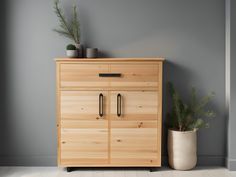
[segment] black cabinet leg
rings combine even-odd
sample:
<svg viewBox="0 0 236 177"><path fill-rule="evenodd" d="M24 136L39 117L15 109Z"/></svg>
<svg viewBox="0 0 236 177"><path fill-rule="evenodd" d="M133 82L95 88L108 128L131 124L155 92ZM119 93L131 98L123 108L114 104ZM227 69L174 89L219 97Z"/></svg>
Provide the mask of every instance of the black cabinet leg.
<svg viewBox="0 0 236 177"><path fill-rule="evenodd" d="M150 168L149 170L150 172L154 172L158 170L155 168Z"/></svg>
<svg viewBox="0 0 236 177"><path fill-rule="evenodd" d="M71 172L72 171L72 167L68 167L66 168L67 172Z"/></svg>

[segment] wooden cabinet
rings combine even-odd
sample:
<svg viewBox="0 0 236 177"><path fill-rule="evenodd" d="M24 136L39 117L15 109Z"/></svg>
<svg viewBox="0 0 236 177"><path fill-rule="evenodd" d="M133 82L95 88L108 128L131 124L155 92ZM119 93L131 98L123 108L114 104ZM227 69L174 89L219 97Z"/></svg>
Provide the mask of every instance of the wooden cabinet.
<svg viewBox="0 0 236 177"><path fill-rule="evenodd" d="M57 69L57 116L58 138L58 165L63 167L84 166L134 166L139 166L156 167L161 166L161 135L162 113L162 72L163 58L120 58L98 59L69 59L56 59Z"/></svg>

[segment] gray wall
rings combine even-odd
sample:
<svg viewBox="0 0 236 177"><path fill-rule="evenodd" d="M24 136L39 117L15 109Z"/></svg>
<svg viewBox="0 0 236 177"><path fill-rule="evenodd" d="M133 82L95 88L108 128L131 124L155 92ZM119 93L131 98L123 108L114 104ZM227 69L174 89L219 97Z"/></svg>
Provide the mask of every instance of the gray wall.
<svg viewBox="0 0 236 177"><path fill-rule="evenodd" d="M6 70L5 66L6 62L6 51L5 53L6 47L5 43L6 41L6 30L5 26L6 22L6 1L3 1L1 6L0 7L0 13L1 11L0 20L0 25L2 26L0 29L0 59L1 57L0 64L0 83L1 81L0 88L0 99L1 97L0 106L0 140L2 141L4 138L4 133L5 135L4 128L6 112L6 99L5 95L6 85L5 86L6 80ZM0 156L4 155L3 154L3 143L0 143Z"/></svg>
<svg viewBox="0 0 236 177"><path fill-rule="evenodd" d="M79 11L82 28L82 41L86 46L97 47L102 51L102 56L111 57L149 57L164 56L167 60L165 67L165 82L169 80L173 81L185 99L191 86L197 87L201 96L213 90L217 94L210 106L216 110L217 116L211 123L211 128L199 131L198 145L199 165L223 165L226 148L226 124L224 108L225 100L224 27L224 0L118 0L79 0ZM6 114L3 118L3 128L4 136L1 141L3 147L0 153L1 164L22 165L56 165L56 159L55 76L55 64L52 58L64 55L65 46L70 42L51 31L58 23L52 8L52 1L44 0L7 0L7 7L7 56L4 60L4 68L6 68L6 78L4 84L6 88L4 93L6 100ZM67 0L63 4L68 11L73 1ZM164 102L166 106L167 95L164 91ZM166 155L165 145L163 155ZM165 112L168 107L164 106Z"/></svg>
<svg viewBox="0 0 236 177"><path fill-rule="evenodd" d="M236 6L236 1L232 0L227 0L227 2L226 2L228 6L227 11L227 23L226 29L228 33L228 37L226 41L227 46L226 51L226 63L229 65L226 65L226 76L227 74L226 81L227 86L226 84L227 93L228 97L226 97L227 99L228 111L229 111L228 118L228 148L227 161L227 165L230 170L236 170L236 143L235 139L236 131L235 127L236 123L236 82L235 78L236 72L235 68L236 66L236 50L235 52L236 44L236 10L235 12Z"/></svg>

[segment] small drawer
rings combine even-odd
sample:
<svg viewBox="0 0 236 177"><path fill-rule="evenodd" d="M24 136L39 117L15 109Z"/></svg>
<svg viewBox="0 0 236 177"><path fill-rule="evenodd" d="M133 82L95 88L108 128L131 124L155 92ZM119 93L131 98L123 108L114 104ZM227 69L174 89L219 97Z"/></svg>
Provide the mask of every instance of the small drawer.
<svg viewBox="0 0 236 177"><path fill-rule="evenodd" d="M109 78L105 77L99 77L100 72L101 73L108 73L108 64L88 64L78 63L80 64L74 63L68 63L64 64L60 64L60 86L63 87L107 87L109 84Z"/></svg>
<svg viewBox="0 0 236 177"><path fill-rule="evenodd" d="M131 63L127 63L125 64L111 64L110 67L110 72L113 73L120 74L120 77L112 77L110 80L110 86L113 87L157 87L158 85L159 68L159 64L157 63Z"/></svg>

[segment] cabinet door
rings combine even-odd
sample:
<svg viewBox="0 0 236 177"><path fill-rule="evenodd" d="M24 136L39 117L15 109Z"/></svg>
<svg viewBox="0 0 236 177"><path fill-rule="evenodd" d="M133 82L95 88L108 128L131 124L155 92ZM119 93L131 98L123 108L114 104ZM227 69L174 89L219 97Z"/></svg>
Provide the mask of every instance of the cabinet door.
<svg viewBox="0 0 236 177"><path fill-rule="evenodd" d="M158 98L158 93L155 91L125 91L117 92L115 91L110 93L111 104L110 102L111 134L111 164L115 165L138 166L160 166L160 149L158 145L158 134L161 132L158 132L158 105L159 107Z"/></svg>
<svg viewBox="0 0 236 177"><path fill-rule="evenodd" d="M60 164L64 166L89 165L106 164L108 163L108 122L107 115L108 111L107 102L107 92L91 91L61 91L61 117L60 124L61 132L59 140L60 140L60 155L61 159Z"/></svg>

